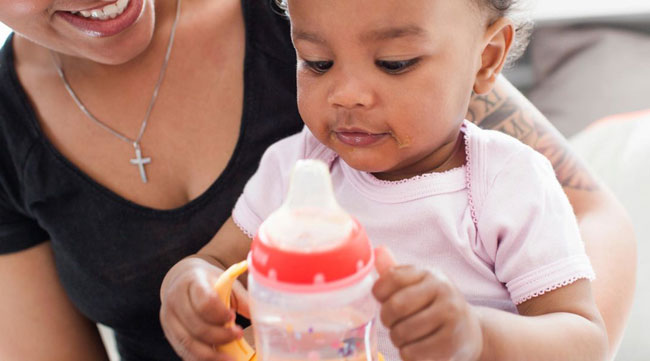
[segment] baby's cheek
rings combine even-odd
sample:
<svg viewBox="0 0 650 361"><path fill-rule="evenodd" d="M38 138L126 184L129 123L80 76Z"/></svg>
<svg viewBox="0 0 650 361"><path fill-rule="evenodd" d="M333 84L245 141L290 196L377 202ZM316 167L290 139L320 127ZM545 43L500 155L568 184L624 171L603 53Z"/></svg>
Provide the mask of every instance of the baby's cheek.
<svg viewBox="0 0 650 361"><path fill-rule="evenodd" d="M410 147L412 143L412 137L409 135L397 135L393 132L389 133L395 140L399 149L404 149Z"/></svg>
<svg viewBox="0 0 650 361"><path fill-rule="evenodd" d="M312 95L306 95L298 98L298 109L300 116L303 121L313 132L317 129L324 127L326 122L326 109L314 100L316 98Z"/></svg>

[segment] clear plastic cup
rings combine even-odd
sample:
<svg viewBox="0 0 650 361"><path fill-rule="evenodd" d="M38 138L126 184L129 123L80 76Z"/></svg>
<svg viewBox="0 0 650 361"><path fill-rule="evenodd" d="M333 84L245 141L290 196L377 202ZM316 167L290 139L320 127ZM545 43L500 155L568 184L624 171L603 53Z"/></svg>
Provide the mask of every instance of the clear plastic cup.
<svg viewBox="0 0 650 361"><path fill-rule="evenodd" d="M264 221L252 243L248 261L249 269L248 284L252 322L254 329L257 359L261 361L284 361L377 360L377 335L376 328L378 305L371 292L376 277L371 245L361 225L343 210L335 200L328 169L325 163L307 160L298 162L293 170L288 193L283 205Z"/></svg>
<svg viewBox="0 0 650 361"><path fill-rule="evenodd" d="M310 293L296 293L274 290L256 282L254 277L249 276L248 286L250 294L250 302L257 354L260 361L282 361L295 360L308 361L341 360L359 360L376 361L377 355L376 325L378 305L370 292L375 278L372 272L359 282L351 286L326 292Z"/></svg>

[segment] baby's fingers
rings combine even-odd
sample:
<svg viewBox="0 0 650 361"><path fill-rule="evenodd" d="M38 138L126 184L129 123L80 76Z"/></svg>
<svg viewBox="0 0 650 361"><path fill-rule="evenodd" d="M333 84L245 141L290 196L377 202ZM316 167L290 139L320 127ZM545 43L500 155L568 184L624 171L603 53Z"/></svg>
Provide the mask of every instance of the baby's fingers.
<svg viewBox="0 0 650 361"><path fill-rule="evenodd" d="M234 296L234 303L230 305L237 313L249 319L251 318L250 313L250 307L248 301L249 297L248 292L245 287L238 281L233 283L232 292Z"/></svg>
<svg viewBox="0 0 650 361"><path fill-rule="evenodd" d="M441 331L447 321L444 308L439 304L434 303L429 305L418 312L395 323L390 329L390 338L394 345L399 348L427 337L433 335L437 332Z"/></svg>
<svg viewBox="0 0 650 361"><path fill-rule="evenodd" d="M398 322L422 311L434 303L440 287L436 279L429 274L425 274L419 282L407 286L394 293L386 300L382 303L380 313L380 319L385 326L390 328Z"/></svg>
<svg viewBox="0 0 650 361"><path fill-rule="evenodd" d="M441 360L450 360L449 354L451 353L446 350L443 350L439 348L441 337L435 336L430 336L402 346L399 350L402 361L418 361Z"/></svg>
<svg viewBox="0 0 650 361"><path fill-rule="evenodd" d="M386 271L375 283L372 290L374 297L381 303L383 303L391 297L394 293L399 291L408 286L421 282L428 272L411 266L396 266L398 267L393 267Z"/></svg>
<svg viewBox="0 0 650 361"><path fill-rule="evenodd" d="M175 352L185 361L233 361L230 356L217 352L215 344L206 343L197 339L191 335L176 316L172 319L168 320L168 326L164 330L166 336Z"/></svg>
<svg viewBox="0 0 650 361"><path fill-rule="evenodd" d="M192 284L189 289L188 300L184 307L180 307L175 310L178 317L181 322L190 335L208 344L223 344L229 342L242 336L242 329L236 325L228 326L235 318L235 314L233 310L228 310L218 297L215 292L200 285Z"/></svg>
<svg viewBox="0 0 650 361"><path fill-rule="evenodd" d="M421 338L405 344L399 347L401 357L403 361L411 361L448 360L461 361L476 360L473 343L463 344L457 334L457 330L451 324L444 324L433 333Z"/></svg>
<svg viewBox="0 0 650 361"><path fill-rule="evenodd" d="M177 317L185 331L193 338L199 340L204 343L209 344L221 345L232 341L242 336L242 329L237 325L228 326L211 324L206 322L199 315L192 311L179 309ZM234 313L229 321L234 320Z"/></svg>
<svg viewBox="0 0 650 361"><path fill-rule="evenodd" d="M379 275L381 276L388 272L389 270L397 265L396 261L391 251L387 247L379 246L374 249L375 263L375 267Z"/></svg>
<svg viewBox="0 0 650 361"><path fill-rule="evenodd" d="M188 292L189 304L196 314L207 323L215 325L223 325L233 319L233 311L229 310L220 299L217 293L213 288L211 283L199 276L199 279L195 282L190 283Z"/></svg>

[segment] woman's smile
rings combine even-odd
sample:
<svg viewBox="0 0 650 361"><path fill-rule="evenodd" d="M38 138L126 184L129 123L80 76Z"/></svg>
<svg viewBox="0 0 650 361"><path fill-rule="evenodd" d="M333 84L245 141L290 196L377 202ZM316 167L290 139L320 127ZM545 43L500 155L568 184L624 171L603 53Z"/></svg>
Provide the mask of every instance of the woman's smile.
<svg viewBox="0 0 650 361"><path fill-rule="evenodd" d="M59 16L78 29L91 36L100 37L112 36L119 33L133 24L138 19L144 8L144 0L119 0L107 5L103 5L92 8L78 9L67 11L57 11L55 15Z"/></svg>

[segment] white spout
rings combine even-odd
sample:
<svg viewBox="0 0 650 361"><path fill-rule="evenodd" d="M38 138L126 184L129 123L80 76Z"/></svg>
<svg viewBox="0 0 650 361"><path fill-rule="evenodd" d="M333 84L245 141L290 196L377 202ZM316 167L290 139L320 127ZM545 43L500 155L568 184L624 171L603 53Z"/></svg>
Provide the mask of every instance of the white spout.
<svg viewBox="0 0 650 361"><path fill-rule="evenodd" d="M325 163L315 160L299 160L295 165L292 171L288 192L284 202L280 208L271 214L264 223L266 237L262 241L273 247L299 252L320 252L335 247L347 239L355 226L353 220L338 204L335 198L328 167Z"/></svg>

